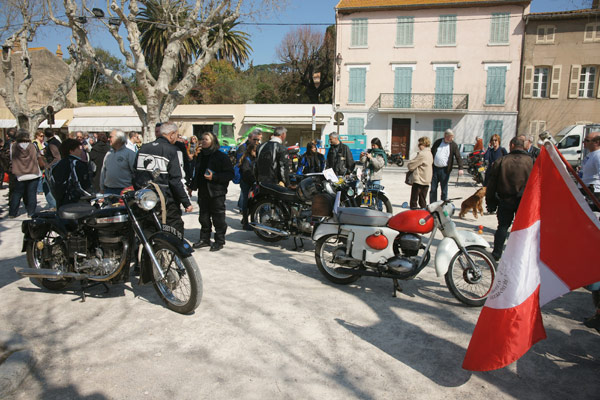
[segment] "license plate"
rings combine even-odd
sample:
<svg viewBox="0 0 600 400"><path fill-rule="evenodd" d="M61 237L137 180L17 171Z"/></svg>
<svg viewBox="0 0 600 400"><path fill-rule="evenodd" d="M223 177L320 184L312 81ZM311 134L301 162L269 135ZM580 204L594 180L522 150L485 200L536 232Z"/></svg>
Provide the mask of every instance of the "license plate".
<svg viewBox="0 0 600 400"><path fill-rule="evenodd" d="M479 167L478 171L480 172L484 172L485 171L485 167Z"/></svg>

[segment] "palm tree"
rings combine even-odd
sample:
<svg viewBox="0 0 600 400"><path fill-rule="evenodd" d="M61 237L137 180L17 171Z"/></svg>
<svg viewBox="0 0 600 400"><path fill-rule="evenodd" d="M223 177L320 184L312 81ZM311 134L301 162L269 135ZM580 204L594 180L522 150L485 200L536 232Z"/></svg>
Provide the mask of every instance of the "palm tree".
<svg viewBox="0 0 600 400"><path fill-rule="evenodd" d="M137 19L138 27L141 33L140 42L146 61L153 75L157 76L161 66L164 52L166 48L170 34L170 25L175 21L181 21L187 19L188 7L182 7L181 1L173 0L149 0L139 14ZM247 60L252 49L248 43L249 35L245 32L232 30L238 23L234 21L211 29L209 36L209 43L216 39L220 29L223 30L224 39L223 46L217 54L217 58L229 60L240 66ZM186 65L192 62L194 58L202 53L201 43L195 36L183 42L179 56L179 70L177 75L180 76Z"/></svg>

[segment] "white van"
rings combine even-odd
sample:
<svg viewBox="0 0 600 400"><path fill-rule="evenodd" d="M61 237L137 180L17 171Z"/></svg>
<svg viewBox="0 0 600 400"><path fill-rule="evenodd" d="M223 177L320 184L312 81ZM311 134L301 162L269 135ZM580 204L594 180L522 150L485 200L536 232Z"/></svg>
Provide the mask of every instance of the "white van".
<svg viewBox="0 0 600 400"><path fill-rule="evenodd" d="M575 167L579 166L584 155L584 150L583 141L586 133L592 130L600 130L600 124L591 124L585 125L579 124L581 125L570 125L564 128L558 133L554 137L557 143L557 148L571 165Z"/></svg>

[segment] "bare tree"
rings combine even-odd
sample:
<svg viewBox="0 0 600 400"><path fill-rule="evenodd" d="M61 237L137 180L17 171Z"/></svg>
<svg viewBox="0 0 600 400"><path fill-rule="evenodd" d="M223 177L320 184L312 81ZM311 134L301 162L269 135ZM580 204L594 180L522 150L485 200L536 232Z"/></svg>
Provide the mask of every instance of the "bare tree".
<svg viewBox="0 0 600 400"><path fill-rule="evenodd" d="M279 59L288 66L304 88L311 102L318 103L320 93L333 86L332 76L333 72L333 62L335 47L334 28L329 27L324 34L309 27L298 27L298 28L286 34L276 51Z"/></svg>
<svg viewBox="0 0 600 400"><path fill-rule="evenodd" d="M2 19L4 24L0 31L0 36L3 40L2 49L2 67L5 83L4 87L0 89L0 96L2 96L7 107L16 118L18 127L26 129L33 135L40 123L48 118L48 106L52 107L54 112L58 112L68 104L67 95L75 85L88 63L79 52L79 48L75 42L68 47L72 62L66 67L67 72L61 83L54 87L49 99L45 105L35 107L31 105L28 96L34 80L32 69L34 62L29 52L28 43L32 40L40 26L47 23L48 7L53 5L49 2L45 3L34 0L3 0L2 5ZM13 60L13 56L19 57L18 60Z"/></svg>
<svg viewBox="0 0 600 400"><path fill-rule="evenodd" d="M125 88L132 103L144 127L145 139L150 140L154 139L154 124L168 120L175 108L195 85L202 70L223 46L223 31L222 27L257 9L251 0L191 1L179 0L161 0L166 6L165 20L156 22L158 26L168 32L167 44L163 53L159 71L155 78L151 72L140 42L140 8L147 6L147 0L110 0L110 19L98 18L117 42L126 65L133 73L139 86L146 97L146 106L142 104L132 88L120 74L110 69L95 56L89 33L81 17L82 11L78 3L88 15L92 15L85 0L63 0L67 21L63 21L52 15L52 19L58 24L71 28L74 34L84 43L83 50L85 54L98 69ZM199 43L202 50L197 57L183 59L184 65L180 69L181 56L185 42L192 37ZM119 32L119 24L122 24L127 33L127 43ZM257 4L270 5L272 0L254 0ZM213 37L215 30L217 35Z"/></svg>

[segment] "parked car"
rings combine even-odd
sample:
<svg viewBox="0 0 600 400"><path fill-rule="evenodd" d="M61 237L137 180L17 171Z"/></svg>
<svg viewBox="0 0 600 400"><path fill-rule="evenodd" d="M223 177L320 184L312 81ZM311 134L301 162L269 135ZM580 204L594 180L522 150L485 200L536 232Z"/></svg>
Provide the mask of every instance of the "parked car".
<svg viewBox="0 0 600 400"><path fill-rule="evenodd" d="M458 144L460 153L463 163L465 169L468 164L468 155L473 152L474 148L474 144Z"/></svg>

